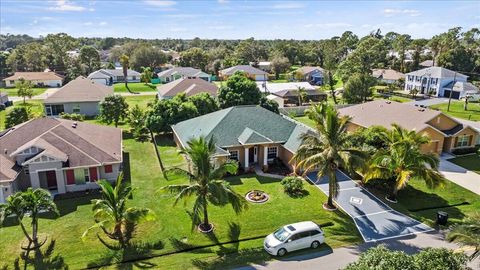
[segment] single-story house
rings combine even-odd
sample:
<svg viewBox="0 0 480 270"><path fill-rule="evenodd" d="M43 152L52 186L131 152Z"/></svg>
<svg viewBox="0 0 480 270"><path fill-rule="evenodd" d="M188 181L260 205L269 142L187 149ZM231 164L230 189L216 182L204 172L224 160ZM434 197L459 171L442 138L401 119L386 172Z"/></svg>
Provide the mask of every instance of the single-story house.
<svg viewBox="0 0 480 270"><path fill-rule="evenodd" d="M467 82L460 82L456 81L455 84L452 80L452 82L444 86L445 91L448 95L445 96L448 97L451 92L453 97L463 98L469 95L476 94L480 92L478 87L477 87L471 83Z"/></svg>
<svg viewBox="0 0 480 270"><path fill-rule="evenodd" d="M0 134L0 144L2 148L0 155L0 202L4 202L7 197L16 192L24 190L29 187L49 189L53 195L99 188L95 181L102 179L114 181L122 169L122 130L117 128L54 118L37 118L6 130Z"/></svg>
<svg viewBox="0 0 480 270"><path fill-rule="evenodd" d="M211 80L211 75L208 74L199 69L197 69L190 67L175 67L163 71L157 74L159 79L161 83L166 83L174 81L178 79L187 78L197 78L202 79L208 82L212 81Z"/></svg>
<svg viewBox="0 0 480 270"><path fill-rule="evenodd" d="M266 72L270 72L271 70L271 62L267 61L260 61L258 62L249 62L249 65L257 68Z"/></svg>
<svg viewBox="0 0 480 270"><path fill-rule="evenodd" d="M405 91L417 90L419 94L429 94L433 96L440 97L450 97L450 90L446 87L450 85L451 90L451 83L455 81L456 82L462 82L466 83L468 76L442 67L430 67L407 73L405 76ZM452 94L452 98L457 99L465 96L465 92L462 92L454 90Z"/></svg>
<svg viewBox="0 0 480 270"><path fill-rule="evenodd" d="M231 67L219 71L219 76L222 80L226 80L229 77L238 71L243 72L251 79L257 81L267 81L268 79L268 73L262 70L249 65L239 65Z"/></svg>
<svg viewBox="0 0 480 270"><path fill-rule="evenodd" d="M56 92L44 99L43 101L45 109L45 114L48 116L59 116L62 112L67 113L75 113L90 116L94 116L99 114L99 103L104 100L106 96L113 94L113 87L102 84L79 75L75 80L71 81Z"/></svg>
<svg viewBox="0 0 480 270"><path fill-rule="evenodd" d="M373 69L372 74L373 77L382 82L384 82L390 84L395 83L400 79L405 77L405 74L402 73L392 69Z"/></svg>
<svg viewBox="0 0 480 270"><path fill-rule="evenodd" d="M313 66L303 66L294 71L294 76L296 80L297 78L296 74L301 74L302 76L302 80L300 81L305 81L309 82L314 85L322 85L324 82L324 71L322 68Z"/></svg>
<svg viewBox="0 0 480 270"><path fill-rule="evenodd" d="M407 104L384 100L377 100L369 102L339 109L339 114L351 117L348 127L348 131L353 131L361 127L366 128L373 126L382 126L386 128L391 128L391 125L395 123L409 130L414 130L418 133L427 135L432 141L428 144L423 146L423 151L440 154L443 152L451 152L457 149L475 147L476 139L480 135L477 130L454 119L439 111L414 106Z"/></svg>
<svg viewBox="0 0 480 270"><path fill-rule="evenodd" d="M422 67L430 67L434 66L434 64L433 60L426 60L418 64Z"/></svg>
<svg viewBox="0 0 480 270"><path fill-rule="evenodd" d="M125 81L123 69L100 69L89 74L87 78L99 83L106 85L111 85L115 83L121 83ZM127 80L129 83L140 82L141 77L141 73L130 69L127 69Z"/></svg>
<svg viewBox="0 0 480 270"><path fill-rule="evenodd" d="M272 162L279 160L291 170L293 169L289 162L297 150L301 143L300 136L307 132L313 132L309 128L287 117L272 112L259 106L249 105L247 106L236 106L225 109L184 121L172 126L175 142L181 148L187 147L187 142L191 139L203 136L207 139L213 138L217 150L215 156L217 162L223 162L228 159L238 161L241 167L248 169L255 165L267 167Z"/></svg>
<svg viewBox="0 0 480 270"><path fill-rule="evenodd" d="M158 94L158 99L168 99L172 98L178 94L184 93L188 96L192 96L201 93L207 93L214 97L217 97L218 87L214 84L206 81L202 79L196 78L185 78L177 80L161 85L157 86Z"/></svg>
<svg viewBox="0 0 480 270"><path fill-rule="evenodd" d="M16 72L11 76L4 79L6 87L15 87L15 85L21 77L27 81L31 81L34 86L41 87L61 87L64 78L54 72Z"/></svg>
<svg viewBox="0 0 480 270"><path fill-rule="evenodd" d="M326 99L327 95L313 86L307 82L297 82L279 83L257 82L257 85L260 90L265 93L274 95L283 99L283 106L300 106L303 104L299 104L299 89L304 88L306 95L305 101L304 99L302 103L319 102ZM275 101L272 97L271 99Z"/></svg>

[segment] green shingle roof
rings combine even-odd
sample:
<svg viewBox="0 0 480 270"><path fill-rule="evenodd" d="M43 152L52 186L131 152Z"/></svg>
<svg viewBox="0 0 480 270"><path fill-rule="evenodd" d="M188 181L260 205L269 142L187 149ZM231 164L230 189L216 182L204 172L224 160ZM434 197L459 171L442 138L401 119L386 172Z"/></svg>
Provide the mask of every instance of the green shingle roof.
<svg viewBox="0 0 480 270"><path fill-rule="evenodd" d="M208 139L213 138L217 146L224 148L246 144L263 143L269 143L273 142L280 143L284 143L287 149L293 152L296 151L300 142L299 136L303 133L307 132L308 128L284 117L258 106L236 106L184 121L172 126L172 128L184 147L187 141L195 137L203 136Z"/></svg>

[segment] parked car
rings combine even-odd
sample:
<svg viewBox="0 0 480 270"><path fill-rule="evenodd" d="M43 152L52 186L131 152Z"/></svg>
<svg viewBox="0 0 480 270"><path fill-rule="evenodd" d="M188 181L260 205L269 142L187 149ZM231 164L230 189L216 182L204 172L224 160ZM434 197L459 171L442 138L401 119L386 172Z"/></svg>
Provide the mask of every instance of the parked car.
<svg viewBox="0 0 480 270"><path fill-rule="evenodd" d="M264 241L264 249L270 254L276 256L284 256L288 252L308 248L318 248L325 240L324 234L321 228L315 223L311 221L305 221L284 226L267 236Z"/></svg>
<svg viewBox="0 0 480 270"><path fill-rule="evenodd" d="M461 98L462 99L468 98L468 101L479 102L480 102L480 93L476 93L474 94L468 94Z"/></svg>

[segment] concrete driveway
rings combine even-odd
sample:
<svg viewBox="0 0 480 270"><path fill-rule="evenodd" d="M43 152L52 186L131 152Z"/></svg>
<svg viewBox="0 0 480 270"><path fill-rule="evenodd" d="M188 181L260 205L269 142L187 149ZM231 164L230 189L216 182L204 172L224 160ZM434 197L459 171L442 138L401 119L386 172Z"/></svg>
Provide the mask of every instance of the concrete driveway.
<svg viewBox="0 0 480 270"><path fill-rule="evenodd" d="M440 159L439 171L449 180L475 193L480 195L480 175L474 172L468 170L447 160L453 157L453 156L447 154L443 154Z"/></svg>
<svg viewBox="0 0 480 270"><path fill-rule="evenodd" d="M337 171L337 182L339 186L338 196L335 199L336 204L353 219L357 227L365 242L372 242L395 238L408 235L432 231L433 229L426 225L401 213L394 210L376 197L367 190L360 186L341 171ZM307 179L313 183L322 191L328 195L329 183L328 177L317 178L317 172L312 172L307 174Z"/></svg>
<svg viewBox="0 0 480 270"><path fill-rule="evenodd" d="M446 103L448 102L448 98L438 97L434 97L436 98L432 98L421 100L408 102L407 104L416 105L421 106L419 105L428 106L426 107L438 104Z"/></svg>

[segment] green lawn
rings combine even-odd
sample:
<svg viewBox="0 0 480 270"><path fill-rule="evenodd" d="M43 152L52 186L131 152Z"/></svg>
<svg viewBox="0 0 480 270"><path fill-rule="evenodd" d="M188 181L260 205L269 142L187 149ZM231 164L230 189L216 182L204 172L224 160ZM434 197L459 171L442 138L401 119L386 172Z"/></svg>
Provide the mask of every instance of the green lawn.
<svg viewBox="0 0 480 270"><path fill-rule="evenodd" d="M19 101L15 102L13 106L6 108L6 110L0 111L0 130L4 130L5 126L5 124L6 114L11 111L15 107L26 107L32 117L39 117L43 115L44 111L43 104L41 100L27 100L25 104L24 105L23 101Z"/></svg>
<svg viewBox="0 0 480 270"><path fill-rule="evenodd" d="M310 119L307 116L303 115L305 116L300 116L292 118L308 126L313 127L314 127L314 121Z"/></svg>
<svg viewBox="0 0 480 270"><path fill-rule="evenodd" d="M302 198L291 198L285 194L279 180L249 175L227 179L237 191L243 194L252 189L260 189L266 191L271 197L269 202L259 205L251 205L247 211L237 216L230 207L210 207L210 217L215 227L215 233L209 236L191 230L191 222L187 211L191 210L192 202L185 204L181 203L173 207L173 196L157 192L161 187L170 184L179 184L189 182L184 176L171 175L166 181L160 172L152 144L136 142L132 139L124 139L124 150L130 153L132 178L132 184L137 190L130 205L146 206L154 210L158 217L156 221L142 224L138 227L137 241L154 244L157 248L120 254L109 250L100 243L93 232L84 241L80 240L84 230L93 224L90 201L94 196L64 200L57 202L62 215L56 219L44 218L40 220L40 231L55 240L54 253L43 261L62 261L72 269L76 269L118 262L120 259L142 258L164 254L195 246L207 245L239 239L254 239L234 244L224 245L180 254L154 258L145 263L154 264L153 268L176 269L206 268L235 263L242 264L270 259L262 249L262 238L283 224L306 220L312 220L319 223L333 222L333 226L325 227L327 241L323 248L332 248L359 242L360 238L351 219L341 212L330 212L323 210L322 203L326 201L325 195L312 185L306 185L309 195ZM21 251L19 247L23 237L19 226L8 226L0 229L0 253L2 257L0 268L5 264L11 267ZM179 156L171 139L162 138L158 140L162 158L167 167L184 165L184 160ZM223 254L232 259L225 262Z"/></svg>
<svg viewBox="0 0 480 270"><path fill-rule="evenodd" d="M444 103L431 106L430 108L434 109L438 109L442 111L444 113L451 116L459 118L466 119L474 121L480 121L480 103L469 103L468 107L468 111L464 111L464 102L462 101L451 101L450 111L447 111L448 103Z"/></svg>
<svg viewBox="0 0 480 270"><path fill-rule="evenodd" d="M449 161L467 169L475 172L479 174L480 174L480 155L478 154L471 154L473 155L468 155L454 158L449 160Z"/></svg>
<svg viewBox="0 0 480 270"><path fill-rule="evenodd" d="M14 96L18 96L17 91L19 90L15 88L0 88L0 92L6 92L9 96L13 97ZM47 88L33 88L33 96L35 96L41 94L47 90Z"/></svg>
<svg viewBox="0 0 480 270"><path fill-rule="evenodd" d="M131 91L134 92L154 92L156 91L156 87L157 85L141 83L128 83L128 85ZM117 83L115 84L114 85L114 92L118 93L127 92L129 91L126 88L124 83Z"/></svg>

